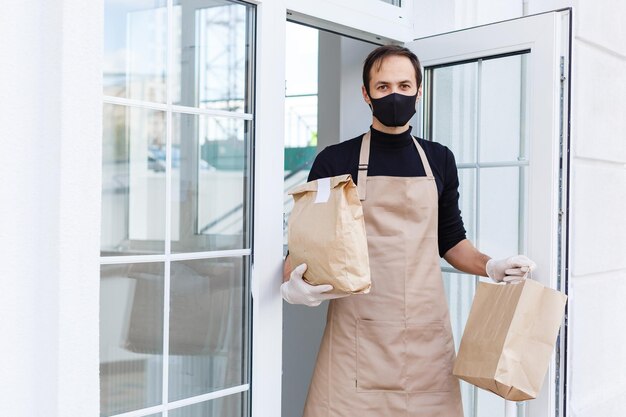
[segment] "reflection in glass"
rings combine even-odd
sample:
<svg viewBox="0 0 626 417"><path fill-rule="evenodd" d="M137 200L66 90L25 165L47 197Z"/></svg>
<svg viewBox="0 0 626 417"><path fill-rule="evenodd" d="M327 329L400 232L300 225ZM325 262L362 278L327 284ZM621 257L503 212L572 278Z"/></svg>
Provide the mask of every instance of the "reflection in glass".
<svg viewBox="0 0 626 417"><path fill-rule="evenodd" d="M247 397L246 393L239 393L215 399L207 402L195 404L169 411L168 416L171 417L244 417L248 416Z"/></svg>
<svg viewBox="0 0 626 417"><path fill-rule="evenodd" d="M167 48L167 9L165 0L128 0L122 1L104 0L105 9L103 80L105 95L164 103L166 99Z"/></svg>
<svg viewBox="0 0 626 417"><path fill-rule="evenodd" d="M453 151L457 163L464 163L475 162L477 103L478 98L477 91L477 62L438 68L433 69L432 120L432 140L447 146Z"/></svg>
<svg viewBox="0 0 626 417"><path fill-rule="evenodd" d="M249 209L250 177L249 122L240 119L228 118L219 118L201 115L174 114L173 118L172 205L172 252L185 252L236 249L249 247Z"/></svg>
<svg viewBox="0 0 626 417"><path fill-rule="evenodd" d="M219 258L213 259L172 262L171 267L170 318L169 400L173 401L246 383L248 326L247 317L248 306L246 293L247 258Z"/></svg>
<svg viewBox="0 0 626 417"><path fill-rule="evenodd" d="M526 154L520 147L526 141L521 141L521 137L525 134L525 116L526 96L522 89L527 85L522 78L526 75L524 69L528 54L511 56L483 61L481 67L480 118L480 162L517 161L519 157Z"/></svg>
<svg viewBox="0 0 626 417"><path fill-rule="evenodd" d="M103 111L102 219L101 251L103 256L110 255L128 255L163 252L165 232L164 198L165 192L165 113L160 111L108 104L104 104Z"/></svg>
<svg viewBox="0 0 626 417"><path fill-rule="evenodd" d="M524 212L521 207L520 190L520 171L524 170L524 167L503 167L499 168L484 168L480 170L480 183L479 220L480 224L479 235L481 251L495 258L500 258L519 253L524 246L520 246L520 238L519 231L524 229Z"/></svg>
<svg viewBox="0 0 626 417"><path fill-rule="evenodd" d="M450 312L450 317L455 345L457 353L459 347L464 328L468 318L476 287L476 277L465 274L449 273L443 272L443 281ZM474 394L475 388L470 384L460 380L461 384L462 399L464 410L464 415L469 416L473 416L474 402Z"/></svg>
<svg viewBox="0 0 626 417"><path fill-rule="evenodd" d="M162 399L163 333L163 315L164 265L160 263L140 263L136 264L106 265L101 266L100 296L100 361L101 415L107 416L160 404Z"/></svg>
<svg viewBox="0 0 626 417"><path fill-rule="evenodd" d="M249 101L245 93L249 90L248 81L250 60L249 51L251 8L243 4L220 0L208 0L192 2L176 0L174 4L174 18L177 29L175 33L179 35L175 41L175 60L177 67L173 76L173 102L180 105L236 112L249 112Z"/></svg>

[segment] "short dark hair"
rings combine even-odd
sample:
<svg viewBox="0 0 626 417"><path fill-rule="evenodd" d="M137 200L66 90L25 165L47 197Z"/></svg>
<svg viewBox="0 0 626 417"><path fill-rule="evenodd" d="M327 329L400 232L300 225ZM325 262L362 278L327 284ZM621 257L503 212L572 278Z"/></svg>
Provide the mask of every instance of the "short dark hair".
<svg viewBox="0 0 626 417"><path fill-rule="evenodd" d="M376 65L376 69L379 70L385 58L391 56L403 56L408 58L411 62L415 70L417 88L421 87L422 79L422 74L420 62L416 55L408 49L404 47L396 45L383 45L373 50L367 57L364 62L363 69L363 84L369 96L369 83L371 79L371 70L374 65Z"/></svg>

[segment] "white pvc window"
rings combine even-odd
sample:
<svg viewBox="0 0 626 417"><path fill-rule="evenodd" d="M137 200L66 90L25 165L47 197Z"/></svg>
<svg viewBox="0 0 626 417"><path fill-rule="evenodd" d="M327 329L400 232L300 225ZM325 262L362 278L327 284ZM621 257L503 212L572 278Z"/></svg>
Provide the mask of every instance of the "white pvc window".
<svg viewBox="0 0 626 417"><path fill-rule="evenodd" d="M454 152L459 174L460 206L468 238L485 252L496 258L527 252L525 241L525 228L527 213L527 170L530 162L528 158L527 82L526 75L527 60L529 56L527 52L496 56L425 68L426 112L429 116L425 124L425 136L450 148ZM457 350L471 306L477 277L471 278L442 261L443 276L449 304L454 336ZM504 400L462 381L461 385L465 413L467 417L504 416Z"/></svg>
<svg viewBox="0 0 626 417"><path fill-rule="evenodd" d="M253 82L255 6L233 0L105 0L104 92L100 321L100 407L102 416L208 417L249 415L250 358L250 278L252 198Z"/></svg>

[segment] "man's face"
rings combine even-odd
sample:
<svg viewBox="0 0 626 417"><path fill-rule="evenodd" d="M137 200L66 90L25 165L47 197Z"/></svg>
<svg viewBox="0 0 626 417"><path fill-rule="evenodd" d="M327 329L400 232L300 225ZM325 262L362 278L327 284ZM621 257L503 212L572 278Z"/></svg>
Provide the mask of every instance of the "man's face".
<svg viewBox="0 0 626 417"><path fill-rule="evenodd" d="M416 83L415 69L408 57L392 55L384 58L379 68L377 64L373 65L370 71L369 96L364 86L362 88L362 93L366 103L371 104L370 97L376 99L394 93L410 96L412 96L418 93L418 87ZM418 100L421 95L421 87L419 91Z"/></svg>

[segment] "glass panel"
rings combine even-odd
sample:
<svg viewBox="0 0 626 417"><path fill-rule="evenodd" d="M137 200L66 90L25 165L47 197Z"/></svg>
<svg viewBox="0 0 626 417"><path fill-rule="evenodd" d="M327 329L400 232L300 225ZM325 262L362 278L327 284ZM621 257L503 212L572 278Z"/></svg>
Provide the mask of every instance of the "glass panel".
<svg viewBox="0 0 626 417"><path fill-rule="evenodd" d="M247 266L248 258L244 258L226 258L172 262L171 270L169 388L169 400L173 401L247 383L247 353L248 333Z"/></svg>
<svg viewBox="0 0 626 417"><path fill-rule="evenodd" d="M174 75L173 100L175 104L212 109L240 112L248 111L250 103L246 103L246 92L249 91L247 70L249 65L250 53L248 16L249 6L221 0L208 0L192 2L176 0L174 4L174 18L176 29L175 59L178 64Z"/></svg>
<svg viewBox="0 0 626 417"><path fill-rule="evenodd" d="M476 277L471 275L451 273L443 273L443 281L449 307L453 336L457 353L459 347L464 328L468 318L476 287ZM463 406L465 416L472 416L474 407L474 394L475 388L470 384L460 380Z"/></svg>
<svg viewBox="0 0 626 417"><path fill-rule="evenodd" d="M476 417L505 417L505 400L502 398L488 391L481 389L476 389L476 398L477 408Z"/></svg>
<svg viewBox="0 0 626 417"><path fill-rule="evenodd" d="M100 361L101 415L107 416L160 404L162 399L162 380L164 265L160 263L141 263L137 264L105 265L101 266L100 296Z"/></svg>
<svg viewBox="0 0 626 417"><path fill-rule="evenodd" d="M240 393L225 397L221 397L207 402L195 404L188 406L172 410L168 412L169 417L244 417L248 416L247 393Z"/></svg>
<svg viewBox="0 0 626 417"><path fill-rule="evenodd" d="M165 113L160 111L108 104L104 104L103 113L103 164L101 248L102 255L130 255L150 253L164 252L165 220L164 210L165 206Z"/></svg>
<svg viewBox="0 0 626 417"><path fill-rule="evenodd" d="M293 207L293 198L287 194L288 190L299 184L306 182L312 164L318 151L317 144L318 120L318 70L319 30L299 24L288 22L286 28L287 32L286 41L286 82L285 115L284 186L284 242L285 249L287 244L287 221Z"/></svg>
<svg viewBox="0 0 626 417"><path fill-rule="evenodd" d="M286 28L286 96L291 96L313 94L317 95L318 87L318 60L319 38L319 30L311 27L287 21Z"/></svg>
<svg viewBox="0 0 626 417"><path fill-rule="evenodd" d="M466 163L475 162L477 103L477 62L433 69L432 140L436 141L447 146L453 151L457 163Z"/></svg>
<svg viewBox="0 0 626 417"><path fill-rule="evenodd" d="M173 119L172 209L172 252L186 252L237 249L249 247L250 161L249 139L250 135L250 123L240 119L218 118L201 115L174 114Z"/></svg>
<svg viewBox="0 0 626 417"><path fill-rule="evenodd" d="M480 170L480 184L479 219L480 223L479 236L480 247L481 251L496 259L519 253L519 231L523 226L523 214L520 210L521 201L520 196L520 171L525 168L513 167L505 167L501 168L484 168Z"/></svg>
<svg viewBox="0 0 626 417"><path fill-rule="evenodd" d="M481 76L480 107L481 116L480 125L480 162L517 161L518 157L526 153L519 150L523 143L519 138L524 134L525 114L524 110L526 94L522 94L522 90L526 84L522 79L525 75L524 66L527 55L517 55L508 57L482 61Z"/></svg>
<svg viewBox="0 0 626 417"><path fill-rule="evenodd" d="M167 47L167 9L165 0L104 0L105 10L103 80L105 95L116 96L162 103L166 101Z"/></svg>

